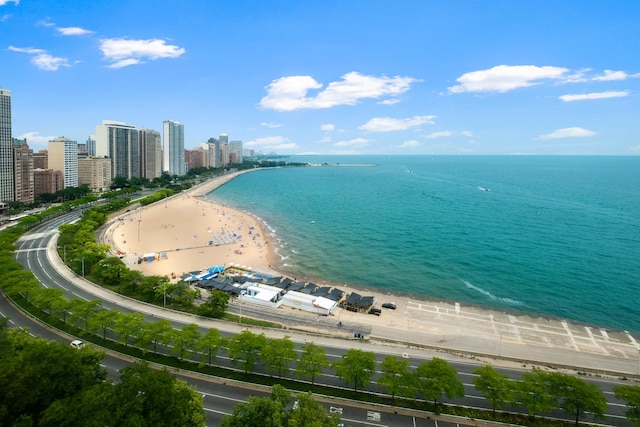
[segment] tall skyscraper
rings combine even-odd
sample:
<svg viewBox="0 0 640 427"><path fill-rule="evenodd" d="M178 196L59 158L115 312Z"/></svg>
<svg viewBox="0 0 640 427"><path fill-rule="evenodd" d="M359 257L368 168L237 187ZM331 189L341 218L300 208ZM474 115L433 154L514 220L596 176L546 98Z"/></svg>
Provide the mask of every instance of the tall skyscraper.
<svg viewBox="0 0 640 427"><path fill-rule="evenodd" d="M14 143L14 187L15 185L14 196L15 200L25 203L34 203L34 165L33 150L29 148L26 139L13 139Z"/></svg>
<svg viewBox="0 0 640 427"><path fill-rule="evenodd" d="M168 172L171 175L176 175L181 176L186 174L184 151L184 125L172 120L165 120L163 123L163 155L164 159L163 164L163 170Z"/></svg>
<svg viewBox="0 0 640 427"><path fill-rule="evenodd" d="M243 161L243 148L242 141L232 141L229 143L230 149L229 148L230 155L230 159L231 163L242 163Z"/></svg>
<svg viewBox="0 0 640 427"><path fill-rule="evenodd" d="M96 143L95 136L91 135L86 141L87 152L87 156L94 157L96 156Z"/></svg>
<svg viewBox="0 0 640 427"><path fill-rule="evenodd" d="M140 177L140 166L138 136L138 131L134 126L128 125L123 122L104 120L102 125L97 125L95 138L96 142L96 157L109 157L111 160L111 169L113 178L120 177L129 178Z"/></svg>
<svg viewBox="0 0 640 427"><path fill-rule="evenodd" d="M140 158L141 163L140 167L141 177L152 180L161 176L162 172L162 146L160 133L158 131L147 129L141 129L139 132Z"/></svg>
<svg viewBox="0 0 640 427"><path fill-rule="evenodd" d="M74 187L78 187L78 146L77 142L64 137L58 137L48 143L48 158L49 168L63 172L63 182L64 188Z"/></svg>
<svg viewBox="0 0 640 427"><path fill-rule="evenodd" d="M14 177L13 154L12 126L11 113L11 91L0 88L0 201L11 201L15 200L14 193Z"/></svg>

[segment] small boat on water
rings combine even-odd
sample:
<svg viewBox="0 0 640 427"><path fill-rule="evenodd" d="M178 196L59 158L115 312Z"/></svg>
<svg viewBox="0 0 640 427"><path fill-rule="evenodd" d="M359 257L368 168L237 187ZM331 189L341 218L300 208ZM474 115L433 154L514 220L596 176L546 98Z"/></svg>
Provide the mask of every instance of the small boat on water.
<svg viewBox="0 0 640 427"><path fill-rule="evenodd" d="M491 190L489 189L484 187L478 186L478 188L477 186L478 190L483 191L487 191L487 192Z"/></svg>

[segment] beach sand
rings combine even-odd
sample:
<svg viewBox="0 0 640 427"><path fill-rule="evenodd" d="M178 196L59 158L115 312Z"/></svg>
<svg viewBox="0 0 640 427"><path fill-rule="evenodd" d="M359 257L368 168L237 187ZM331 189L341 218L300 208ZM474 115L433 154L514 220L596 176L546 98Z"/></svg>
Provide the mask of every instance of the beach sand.
<svg viewBox="0 0 640 427"><path fill-rule="evenodd" d="M570 355L576 352L633 359L638 357L637 343L632 335L625 331L613 331L563 320L533 316L526 313L511 313L452 302L430 300L416 296L393 294L382 289L358 287L340 283L329 283L306 278L321 286L334 285L348 293L355 292L365 296L375 296L377 308L384 302L394 302L397 310L383 309L381 316L350 312L336 307L328 330L339 321L345 324L364 324L371 328L371 334L394 341L414 343L418 345L451 349L480 349L481 353L502 356L509 352L520 358L529 353L532 345L546 351L552 349L561 350ZM279 276L274 245L260 220L247 213L205 200L203 196L242 173L251 171L242 171L214 178L187 191L145 207L133 209L115 220L108 228L104 237L115 253L123 253L123 259L129 268L151 275L166 275L177 281L181 275L219 265L227 267L240 266L247 270L272 276ZM156 261L137 263L140 256L156 253Z"/></svg>

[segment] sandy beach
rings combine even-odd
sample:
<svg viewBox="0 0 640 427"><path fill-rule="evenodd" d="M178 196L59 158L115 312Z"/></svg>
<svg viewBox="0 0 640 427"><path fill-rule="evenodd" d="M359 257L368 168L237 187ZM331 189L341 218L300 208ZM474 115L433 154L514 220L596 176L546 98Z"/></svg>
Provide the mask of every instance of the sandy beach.
<svg viewBox="0 0 640 427"><path fill-rule="evenodd" d="M205 200L203 196L242 173L251 171L243 171L214 178L187 191L145 207L134 208L111 223L103 237L114 252L121 254L128 267L152 275L166 275L177 281L181 275L219 265L227 267L241 266L245 269L273 276L279 275L271 239L260 220L250 214ZM347 284L335 284L343 290L377 298L377 308L384 302L394 302L397 310L384 309L381 316L350 312L339 308L334 311L335 322L371 325L372 334L394 340L450 349L466 348L470 345L483 347L486 353L504 356L509 350L520 357L529 345L550 349L556 349L632 359L638 356L638 345L634 337L626 331L614 331L565 321L470 306L453 302L433 301L414 296L393 294L377 288L354 287ZM321 281L313 281L320 286L334 285ZM153 261L147 262L145 255L154 257Z"/></svg>

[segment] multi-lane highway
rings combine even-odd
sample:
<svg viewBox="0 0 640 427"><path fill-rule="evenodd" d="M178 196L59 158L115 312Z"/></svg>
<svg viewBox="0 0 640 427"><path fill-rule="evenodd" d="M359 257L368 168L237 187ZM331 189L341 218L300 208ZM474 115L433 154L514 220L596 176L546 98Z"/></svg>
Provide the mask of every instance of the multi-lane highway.
<svg viewBox="0 0 640 427"><path fill-rule="evenodd" d="M27 269L31 270L44 286L62 288L70 298L97 299L94 291L89 292L82 282L71 278L68 272L60 271L60 264L49 258L47 248L55 239L59 225L75 220L79 214L72 213L30 230L16 245L16 259ZM196 386L204 396L204 403L209 419L209 425L218 425L223 414L232 412L233 406L250 395L261 394L253 387L240 387L199 376L184 378L190 383ZM341 412L348 425L382 425L413 426L434 424L426 414L417 416L394 414L394 409L363 408L359 405L341 404L326 402L326 408ZM123 312L139 311L152 320L162 316L169 318L177 328L189 323L195 322L203 324L203 331L212 325L225 334L233 334L239 330L239 326L225 322L199 321L187 315L156 310L152 307L119 297L103 299L102 305L106 308L116 308ZM487 408L491 407L485 398L477 393L472 384L472 371L479 366L480 362L466 360L441 353L417 353L413 351L409 356L409 363L414 367L436 355L446 359L458 370L460 380L465 384L465 398L454 402L458 404ZM341 357L348 348L355 347L374 352L379 363L388 354L401 356L405 351L398 347L384 347L355 341L333 340L329 337L295 333L287 331L298 344L310 341L325 346L327 355L331 362ZM613 397L612 387L617 384L617 380L593 379L604 392L609 402L606 422L621 425L628 424L624 413L625 407ZM38 325L11 307L3 299L0 309L1 314L12 319L16 326L29 326L35 334L50 339L70 339ZM117 373L129 360L107 355L104 362L111 378L117 377ZM328 371L315 382L344 388L344 382ZM274 309L272 313L261 308L259 315L277 321L283 314ZM508 374L515 379L521 375L522 369L500 368L500 371ZM224 366L231 367L230 361L222 353L215 362ZM280 337L285 336L283 331L259 330L269 336ZM373 392L383 392L382 388L374 383L366 389ZM244 306L244 315L251 315L251 306ZM268 374L258 366L258 372ZM553 415L563 416L559 411Z"/></svg>

